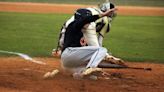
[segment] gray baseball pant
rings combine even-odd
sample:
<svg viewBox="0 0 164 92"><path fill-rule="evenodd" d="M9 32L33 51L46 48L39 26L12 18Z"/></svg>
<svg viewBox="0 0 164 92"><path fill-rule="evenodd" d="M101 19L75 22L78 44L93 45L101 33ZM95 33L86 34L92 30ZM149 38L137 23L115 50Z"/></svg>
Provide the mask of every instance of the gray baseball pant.
<svg viewBox="0 0 164 92"><path fill-rule="evenodd" d="M97 67L99 63L103 60L106 55L107 51L107 49L102 47L94 46L86 46L82 47L69 47L64 50L61 56L61 61L63 68L67 68L65 69L72 68L77 68L77 69L84 66L84 68L95 67Z"/></svg>

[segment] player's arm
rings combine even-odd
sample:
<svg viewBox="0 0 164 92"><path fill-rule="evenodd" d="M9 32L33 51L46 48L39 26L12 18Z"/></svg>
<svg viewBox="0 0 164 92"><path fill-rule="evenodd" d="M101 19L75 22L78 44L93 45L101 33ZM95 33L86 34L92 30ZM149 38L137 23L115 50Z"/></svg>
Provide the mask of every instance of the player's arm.
<svg viewBox="0 0 164 92"><path fill-rule="evenodd" d="M117 11L117 8L112 8L114 9L110 9L105 12L104 12L100 14L99 15L100 19L101 18L105 16L110 16L114 13L113 12Z"/></svg>
<svg viewBox="0 0 164 92"><path fill-rule="evenodd" d="M88 24L88 23L96 21L96 20L105 16L111 16L109 15L114 14L112 13L118 9L116 8L112 8L114 9L110 9L105 12L102 13L98 15L87 16L78 20L77 19L75 25L76 23L76 27L81 28L86 24Z"/></svg>

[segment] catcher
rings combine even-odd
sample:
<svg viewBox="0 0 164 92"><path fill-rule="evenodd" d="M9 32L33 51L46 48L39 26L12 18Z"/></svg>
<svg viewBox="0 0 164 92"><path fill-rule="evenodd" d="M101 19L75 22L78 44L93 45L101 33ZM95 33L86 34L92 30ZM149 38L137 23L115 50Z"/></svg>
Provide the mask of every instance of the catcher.
<svg viewBox="0 0 164 92"><path fill-rule="evenodd" d="M103 40L104 37L106 33L109 33L111 27L111 23L113 19L116 15L116 12L113 12L110 16L106 16L99 19L94 22L92 22L86 26L82 28L83 36L84 36L82 41L80 42L84 44L83 45L94 46L102 46ZM66 22L65 22L62 28L60 33L58 45L56 50L55 48L52 52L53 57L54 56L58 56L58 58L61 54L61 50L63 47L64 41L64 37L66 29L71 22L74 21L74 16L73 16ZM109 2L106 2L104 3L97 8L95 7L89 8L85 8L90 11L92 15L94 15L102 13L108 10L108 9L112 9L116 7L115 6L113 3ZM110 63L119 64L124 64L122 60L111 55L107 53L106 54L106 58L105 56L104 61L106 61Z"/></svg>

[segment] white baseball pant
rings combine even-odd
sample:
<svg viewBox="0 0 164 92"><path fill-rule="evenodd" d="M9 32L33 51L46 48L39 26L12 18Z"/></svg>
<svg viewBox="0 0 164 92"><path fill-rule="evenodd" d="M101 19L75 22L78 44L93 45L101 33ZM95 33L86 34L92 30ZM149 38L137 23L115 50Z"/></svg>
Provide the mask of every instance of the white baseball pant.
<svg viewBox="0 0 164 92"><path fill-rule="evenodd" d="M93 68L98 66L99 64L104 58L106 56L107 50L106 48L95 46L85 46L83 47L69 47L64 50L61 56L61 61L63 68L68 69L76 69L72 72L76 71L77 72L82 70L81 69L92 67ZM78 70L79 68L80 70Z"/></svg>

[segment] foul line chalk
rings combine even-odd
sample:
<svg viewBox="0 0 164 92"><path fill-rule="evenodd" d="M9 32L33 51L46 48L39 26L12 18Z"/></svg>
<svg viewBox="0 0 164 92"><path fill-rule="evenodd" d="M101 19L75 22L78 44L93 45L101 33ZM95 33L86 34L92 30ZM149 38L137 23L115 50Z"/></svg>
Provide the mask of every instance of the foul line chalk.
<svg viewBox="0 0 164 92"><path fill-rule="evenodd" d="M0 53L5 53L10 54L17 55L21 57L26 60L39 64L45 65L47 63L43 63L45 62L35 60L26 54L22 53L14 52L8 51L0 50Z"/></svg>

